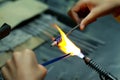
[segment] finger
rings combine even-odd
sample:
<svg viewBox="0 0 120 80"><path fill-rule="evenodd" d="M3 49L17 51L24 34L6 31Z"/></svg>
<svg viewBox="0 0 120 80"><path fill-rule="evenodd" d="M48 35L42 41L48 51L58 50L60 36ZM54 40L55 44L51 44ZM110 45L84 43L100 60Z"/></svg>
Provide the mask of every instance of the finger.
<svg viewBox="0 0 120 80"><path fill-rule="evenodd" d="M22 53L22 55L25 55L22 57L26 56L31 57L35 57L35 55L33 51L29 49L25 49Z"/></svg>
<svg viewBox="0 0 120 80"><path fill-rule="evenodd" d="M43 80L47 73L47 69L43 66L39 64L38 63L38 67L41 73L40 72L41 76L41 79Z"/></svg>
<svg viewBox="0 0 120 80"><path fill-rule="evenodd" d="M15 73L15 67L14 63L12 59L9 59L6 63L6 67L8 68L12 75L13 74Z"/></svg>
<svg viewBox="0 0 120 80"><path fill-rule="evenodd" d="M76 5L75 3L75 6L69 10L68 14L75 22L80 23L81 21L82 20L78 17L81 15L77 13L79 12L80 13L81 10L84 10L85 6L86 7L84 2L80 1L79 2L78 1Z"/></svg>
<svg viewBox="0 0 120 80"><path fill-rule="evenodd" d="M11 77L11 76L7 68L5 67L4 66L1 70L4 78L6 79L4 80L12 80Z"/></svg>
<svg viewBox="0 0 120 80"><path fill-rule="evenodd" d="M70 10L68 13L71 18L72 18L78 25L81 21L77 13L78 12L73 11L75 10Z"/></svg>
<svg viewBox="0 0 120 80"><path fill-rule="evenodd" d="M95 21L96 21L96 17L94 15L95 13L90 12L87 17L86 17L81 21L80 28L82 30L89 24Z"/></svg>
<svg viewBox="0 0 120 80"><path fill-rule="evenodd" d="M23 53L19 52L14 52L13 55L12 60L13 60L15 65L17 65L17 63L19 63L22 59L21 54Z"/></svg>
<svg viewBox="0 0 120 80"><path fill-rule="evenodd" d="M36 55L35 54L32 50L28 49L25 49L23 53L24 53L24 57L26 58L26 57L30 58L31 61L32 59L36 61L34 62L38 61L36 59Z"/></svg>
<svg viewBox="0 0 120 80"><path fill-rule="evenodd" d="M109 14L112 10L109 6L105 5L103 5L98 7L97 7L92 10L88 15L89 16L86 16L81 22L81 26L79 27L83 30L85 27L86 26L91 23L95 21L96 21L96 19L102 16Z"/></svg>

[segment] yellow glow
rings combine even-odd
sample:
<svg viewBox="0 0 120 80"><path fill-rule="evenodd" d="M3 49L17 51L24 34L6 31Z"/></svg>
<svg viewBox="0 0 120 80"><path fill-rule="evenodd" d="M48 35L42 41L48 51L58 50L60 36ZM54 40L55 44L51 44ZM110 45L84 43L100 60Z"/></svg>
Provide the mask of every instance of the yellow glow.
<svg viewBox="0 0 120 80"><path fill-rule="evenodd" d="M62 29L59 28L60 27L56 25L56 24L52 25L56 28L57 28L58 31L60 32L61 38L62 39L61 42L58 43L58 48L63 52L66 54L70 53L72 55L76 55L82 58L84 55L81 53L80 48L77 47L66 35L62 30Z"/></svg>

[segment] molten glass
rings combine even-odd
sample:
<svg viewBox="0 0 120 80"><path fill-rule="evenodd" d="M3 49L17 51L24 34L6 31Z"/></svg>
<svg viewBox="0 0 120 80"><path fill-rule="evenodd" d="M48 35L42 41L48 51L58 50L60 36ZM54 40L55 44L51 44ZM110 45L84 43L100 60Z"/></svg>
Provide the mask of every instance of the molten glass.
<svg viewBox="0 0 120 80"><path fill-rule="evenodd" d="M77 47L66 35L62 30L63 29L58 28L60 27L56 25L56 24L52 25L56 28L57 28L57 29L60 33L61 39L59 43L57 45L60 50L66 54L70 53L71 55L75 55L81 58L85 57L84 56L81 52L80 48Z"/></svg>

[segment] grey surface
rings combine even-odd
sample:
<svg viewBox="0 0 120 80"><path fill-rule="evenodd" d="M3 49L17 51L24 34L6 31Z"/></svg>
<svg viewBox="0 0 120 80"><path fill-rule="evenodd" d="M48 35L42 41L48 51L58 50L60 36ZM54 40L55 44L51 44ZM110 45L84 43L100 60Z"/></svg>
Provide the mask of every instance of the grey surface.
<svg viewBox="0 0 120 80"><path fill-rule="evenodd" d="M95 62L99 64L109 72L110 72L119 79L120 79L120 25L111 15L98 19L96 22L89 25L88 26L84 31L80 32L79 31L75 32L68 37L73 40L85 53L87 55L93 59L94 59ZM66 59L64 59L62 60L53 64L46 66L47 70L48 68L48 73L45 79L46 80L100 80L98 74L87 66L82 60L77 57L70 57ZM47 16L47 19L50 19L48 20L44 20L45 18L41 20L38 18L34 20L32 20L29 24L25 24L26 29L22 28L22 30L34 36L38 36L46 40L46 42L35 49L36 55L39 63L43 63L49 60L62 55L64 54L57 48L55 47L50 47L51 41L48 37L44 36L44 33L40 32L40 31L45 29L45 31L47 31L52 34L55 35L53 30L49 29L46 29L50 26L48 25L49 21L51 21L51 23L56 21L53 20L54 17L51 18ZM64 25L60 25L64 30L66 32L71 28L69 27ZM27 31L28 30L35 29L41 26L41 29L33 30L31 30L35 32ZM67 12L66 9L63 8L64 12L63 10L63 14ZM59 8L58 12L61 12L62 10ZM103 43L105 43L104 45L100 45ZM48 0L46 0L50 4ZM31 25L31 28L27 28L30 27ZM47 23L45 22L48 21ZM66 7L66 4L65 5Z"/></svg>
<svg viewBox="0 0 120 80"><path fill-rule="evenodd" d="M88 26L88 27L85 32L85 34L89 34L89 36L92 36L102 40L105 41L105 45L102 47L96 50L94 53L90 54L90 56L96 60L96 62L100 63L106 70L112 73L119 79L120 79L120 61L119 63L120 59L120 23L119 23L115 20L114 19L110 14L109 16L108 16L98 19L98 21ZM84 79L82 80L86 80L88 79Z"/></svg>
<svg viewBox="0 0 120 80"><path fill-rule="evenodd" d="M71 6L73 6L75 3L76 2L79 0L40 0L38 1L42 1L48 5L50 9L54 11L62 14L67 15L67 13ZM68 4L69 4L69 5L68 6Z"/></svg>
<svg viewBox="0 0 120 80"><path fill-rule="evenodd" d="M120 41L119 43L120 28L119 26L120 24L115 21L112 16L107 16L100 19L94 23L90 25L83 31L75 31L68 37L77 44L85 52L87 56L91 57L95 62L99 64L109 72L110 72L115 76L118 78L120 78L120 70L119 72L120 64L119 60L120 54L119 55L120 49ZM81 59L75 56L74 57L70 57L62 60L60 61L47 66L45 67L48 69L48 73L45 79L46 80L100 80L99 77L99 75L85 64ZM34 36L38 36L46 40L44 44L41 45L34 50L39 63L43 63L56 57L63 55L63 53L56 47L50 47L51 42L50 38L42 34L44 33L40 32L42 30L54 33L54 31L53 29L47 29L50 23L55 22L59 24L60 24L65 32L66 32L71 28L61 23L55 19L52 22L51 18L52 20L54 17L50 15L42 15L45 17L39 17L34 20L23 26L23 28L18 28L21 29L27 33L31 34ZM41 29L36 29L40 27L40 26L42 26ZM52 18L49 17L51 16ZM46 22L47 20L47 24ZM29 29L28 27L29 25ZM38 25L39 27L37 27ZM31 30L32 28L32 32ZM54 35L56 34L52 34ZM27 29L24 29L25 28ZM46 37L48 38L45 38Z"/></svg>
<svg viewBox="0 0 120 80"><path fill-rule="evenodd" d="M106 43L105 44L100 46L98 45L96 49L95 49L91 52L88 51L87 54L89 56L93 59L104 68L109 72L110 72L115 76L118 78L119 78L119 52L116 47L117 45L118 47L119 40L117 34L113 34L113 32L119 33L117 31L119 27L116 26L119 26L119 25L111 16L107 16L107 17L102 18L96 22L88 26L85 31L77 33L73 32L69 37L76 42L80 46L84 49L91 49L93 48L93 46L102 43L102 41ZM53 64L47 66L48 70L48 73L45 79L46 80L50 80L48 79L55 80L89 80L87 79L94 80L100 80L98 74L91 69L85 65L83 61L77 57L70 57L70 58L62 60ZM50 41L49 41L39 47L35 50L39 63L42 63L51 59L59 56L63 54L56 48L54 47L51 48L50 45ZM85 45L84 43L90 43L90 44L92 47ZM92 43L89 41L94 41L94 38L91 37L95 37L96 41L95 39L96 42L92 42ZM116 27L117 28L115 30L114 28L114 24ZM63 29L67 32L68 27L67 29ZM76 39L76 35L77 37L77 42ZM89 39L93 38L92 39L92 40ZM116 41L117 39L118 41L118 42ZM84 45L86 47L83 47ZM83 40L81 39L84 38ZM87 38L86 36L87 34ZM86 51L88 50L84 50ZM83 43L83 46L82 45Z"/></svg>
<svg viewBox="0 0 120 80"><path fill-rule="evenodd" d="M119 55L120 50L119 33L120 35L119 29L120 31L119 23L117 23L111 16L107 16L100 19L96 22L88 26L85 31L82 32L86 35L88 35L90 37L95 37L95 38L103 41L106 43L102 46L100 46L92 52L89 52L88 54L93 60L99 64L105 69L109 72L111 73L119 79L120 79L120 74L119 67L120 69L120 64L119 60L120 54ZM48 66L47 65L48 71L48 73L45 79L46 80L50 80L48 79L55 80L100 80L99 77L99 75L87 66L86 66L82 60L77 57L70 57L70 58L62 60L56 63L52 64ZM41 64L42 63L55 57L58 57L61 53L58 49L49 47L50 43L46 43L38 48L39 52L40 53L35 52L37 53L38 60ZM73 39L74 37L77 34L74 34ZM45 55L43 58L42 55ZM78 37L81 38L81 36ZM93 45L93 43L90 44ZM82 36L85 37L84 35ZM89 40L84 40L87 41ZM83 40L82 42L84 42ZM90 47L89 49L91 49ZM45 56L45 60L44 58Z"/></svg>
<svg viewBox="0 0 120 80"><path fill-rule="evenodd" d="M26 33L21 30L16 30L14 31L13 31L6 37L0 41L0 52L2 52L7 51L11 49L11 50L17 46L21 44L32 37L32 36Z"/></svg>
<svg viewBox="0 0 120 80"><path fill-rule="evenodd" d="M114 19L111 15L98 19L95 23L90 24L83 32L85 34L89 35L90 37L94 37L101 40L105 42L105 45L101 46L94 51L95 52L90 52L88 53L90 57L94 59L97 63L101 64L108 72L110 72L119 79L120 79L120 48L120 23L119 23L115 20ZM46 80L52 79L55 80L60 80L54 75L62 76L62 80L93 80L99 80L98 77L98 75L88 67L80 60L80 64L79 62L79 59L77 60L75 60L76 58L71 59L76 61L73 63L77 64L74 66L72 63L66 67L63 63L64 67L59 65L62 63L56 63L55 67L47 76ZM52 1L53 0L42 0L47 2L48 3ZM78 78L79 79L75 79L76 75ZM51 5L49 4L51 7L56 5ZM56 9L53 9L53 11L56 11ZM64 12L63 10L59 12ZM68 11L65 11L65 15L66 13ZM58 11L58 13L60 9L61 10L60 8ZM63 6L59 7L62 8L62 7ZM59 64L58 66L56 65ZM53 75L52 73L53 70ZM63 71L63 75L62 73ZM63 69L60 69L61 68Z"/></svg>

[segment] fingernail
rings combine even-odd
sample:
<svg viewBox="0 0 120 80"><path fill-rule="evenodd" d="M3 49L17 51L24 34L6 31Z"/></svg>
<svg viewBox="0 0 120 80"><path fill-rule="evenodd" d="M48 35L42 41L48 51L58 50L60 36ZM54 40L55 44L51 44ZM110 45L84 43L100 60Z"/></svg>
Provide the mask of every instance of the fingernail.
<svg viewBox="0 0 120 80"><path fill-rule="evenodd" d="M85 25L81 24L80 26L80 30L84 30Z"/></svg>

